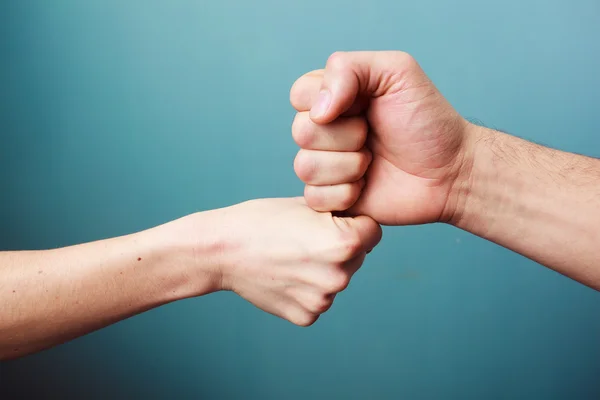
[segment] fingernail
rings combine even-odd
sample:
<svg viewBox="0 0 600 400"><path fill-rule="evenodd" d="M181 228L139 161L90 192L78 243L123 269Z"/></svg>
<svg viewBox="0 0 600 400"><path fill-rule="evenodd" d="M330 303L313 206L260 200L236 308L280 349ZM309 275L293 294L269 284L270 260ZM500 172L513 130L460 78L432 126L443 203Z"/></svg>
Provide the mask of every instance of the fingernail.
<svg viewBox="0 0 600 400"><path fill-rule="evenodd" d="M310 117L320 117L324 115L327 111L330 105L331 99L331 93L326 89L320 91L317 101L313 106L310 112Z"/></svg>

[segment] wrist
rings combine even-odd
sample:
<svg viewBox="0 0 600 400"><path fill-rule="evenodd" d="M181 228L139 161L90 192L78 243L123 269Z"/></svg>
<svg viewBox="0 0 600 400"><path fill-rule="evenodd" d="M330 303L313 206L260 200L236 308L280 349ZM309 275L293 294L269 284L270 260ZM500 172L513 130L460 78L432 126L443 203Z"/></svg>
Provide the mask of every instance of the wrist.
<svg viewBox="0 0 600 400"><path fill-rule="evenodd" d="M154 237L154 243L162 257L164 266L168 271L166 280L171 282L170 286L175 286L176 299L200 296L223 290L223 274L226 267L225 259L228 240L227 235L223 234L219 219L219 209L191 214L152 229L147 233Z"/></svg>
<svg viewBox="0 0 600 400"><path fill-rule="evenodd" d="M497 133L490 129L467 122L464 133L464 140L457 174L448 197L447 213L448 217L446 222L462 229L471 224L477 205L475 199L479 184L477 180L479 176L478 171L483 168L481 164L485 162L489 151L489 145L495 138Z"/></svg>

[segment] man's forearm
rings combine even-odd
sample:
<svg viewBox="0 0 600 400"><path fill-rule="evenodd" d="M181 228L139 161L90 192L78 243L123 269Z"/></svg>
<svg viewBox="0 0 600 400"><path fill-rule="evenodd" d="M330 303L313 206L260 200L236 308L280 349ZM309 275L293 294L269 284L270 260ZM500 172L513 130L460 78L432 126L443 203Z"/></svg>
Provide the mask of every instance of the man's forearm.
<svg viewBox="0 0 600 400"><path fill-rule="evenodd" d="M480 127L473 126L473 140L465 177L457 189L460 194L453 222L456 226L508 248L600 291L600 160L550 149L503 133Z"/></svg>
<svg viewBox="0 0 600 400"><path fill-rule="evenodd" d="M8 252L0 253L0 359L14 358L61 343L157 306L182 298L208 293L216 289L218 276L212 272L210 246L194 246L190 232L185 230L179 220L168 224L135 234L53 250ZM189 268L200 260L208 264L199 269ZM207 249L207 254L196 254L203 249Z"/></svg>

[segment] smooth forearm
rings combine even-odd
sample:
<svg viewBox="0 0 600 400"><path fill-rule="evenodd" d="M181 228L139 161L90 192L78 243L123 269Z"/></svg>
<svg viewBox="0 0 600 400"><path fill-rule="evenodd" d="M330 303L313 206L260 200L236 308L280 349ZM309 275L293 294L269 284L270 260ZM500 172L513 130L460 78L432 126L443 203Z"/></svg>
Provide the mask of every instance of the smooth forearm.
<svg viewBox="0 0 600 400"><path fill-rule="evenodd" d="M0 252L0 358L4 359L17 357L55 345L98 329L144 311L175 300L214 291L218 285L209 246L200 245L180 220L165 225L130 235L58 249L39 251Z"/></svg>
<svg viewBox="0 0 600 400"><path fill-rule="evenodd" d="M557 271L594 288L600 289L600 160L550 149L503 133L480 127L471 126L473 130L471 152L466 178L459 186L460 197L454 222L459 227L515 251Z"/></svg>

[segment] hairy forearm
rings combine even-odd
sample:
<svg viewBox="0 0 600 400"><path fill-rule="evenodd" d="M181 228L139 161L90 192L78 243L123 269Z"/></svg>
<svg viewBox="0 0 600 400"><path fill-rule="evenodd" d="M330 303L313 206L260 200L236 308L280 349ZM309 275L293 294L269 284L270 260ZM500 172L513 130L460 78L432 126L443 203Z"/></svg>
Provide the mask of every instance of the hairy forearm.
<svg viewBox="0 0 600 400"><path fill-rule="evenodd" d="M47 348L85 334L152 308L178 299L208 293L214 290L217 284L209 252L198 255L198 249L209 249L209 246L195 246L189 233L179 220L165 225L130 235L52 250L4 252L0 253L0 359L14 358ZM201 268L189 268L201 264Z"/></svg>
<svg viewBox="0 0 600 400"><path fill-rule="evenodd" d="M458 227L506 247L593 288L600 290L600 160L547 148L503 133L480 127L472 126L472 143L466 177L457 189L460 193L457 211L453 221Z"/></svg>

